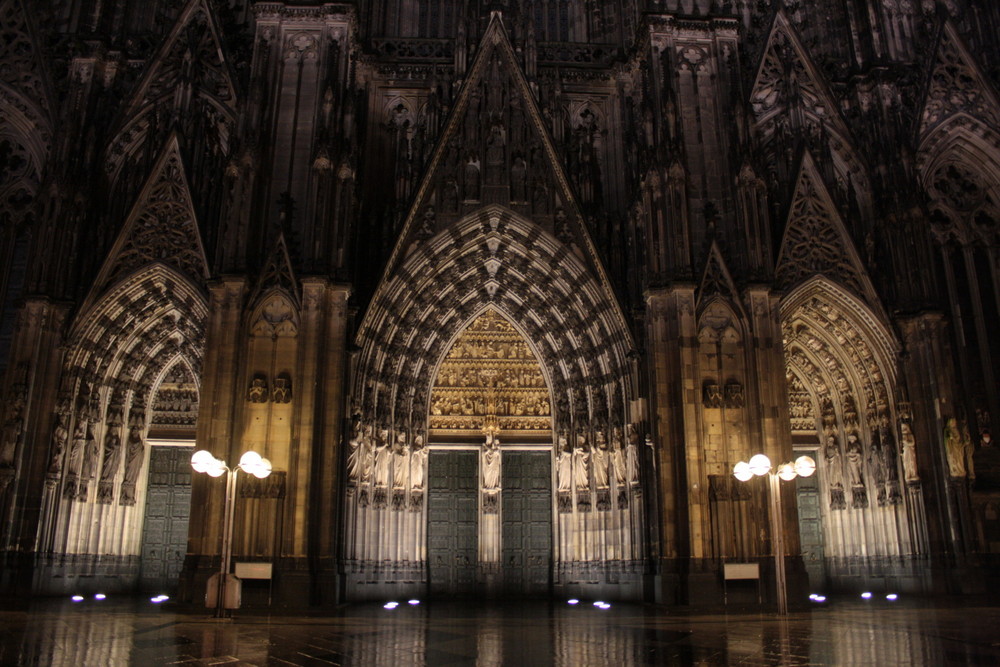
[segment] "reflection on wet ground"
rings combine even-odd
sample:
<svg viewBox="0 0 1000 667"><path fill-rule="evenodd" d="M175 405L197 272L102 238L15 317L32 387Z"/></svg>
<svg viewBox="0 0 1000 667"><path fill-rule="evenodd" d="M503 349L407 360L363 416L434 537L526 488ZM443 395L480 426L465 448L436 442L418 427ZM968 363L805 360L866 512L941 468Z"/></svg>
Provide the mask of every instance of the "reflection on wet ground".
<svg viewBox="0 0 1000 667"><path fill-rule="evenodd" d="M616 604L605 610L586 603L460 604L443 603L403 604L390 610L376 604L346 605L326 615L291 616L239 614L233 621L216 621L200 610L140 601L88 600L78 603L48 600L35 603L26 611L0 611L0 665L111 665L354 665L404 667L423 665L560 665L578 667L589 665L1000 665L1000 606L929 606L916 604L843 602L790 614L785 621L772 614L687 614L651 605Z"/></svg>

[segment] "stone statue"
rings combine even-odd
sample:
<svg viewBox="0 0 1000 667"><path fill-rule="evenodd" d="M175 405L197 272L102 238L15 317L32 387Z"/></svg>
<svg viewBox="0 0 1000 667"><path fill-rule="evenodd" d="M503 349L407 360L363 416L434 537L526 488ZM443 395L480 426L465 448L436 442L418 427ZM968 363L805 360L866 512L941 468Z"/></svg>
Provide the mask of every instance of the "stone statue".
<svg viewBox="0 0 1000 667"><path fill-rule="evenodd" d="M610 487L609 472L609 454L607 448L607 444L603 432L598 431L595 435L595 447L592 453L595 485L599 489Z"/></svg>
<svg viewBox="0 0 1000 667"><path fill-rule="evenodd" d="M846 457L848 465L849 480L852 487L864 487L863 460L863 453L861 444L858 439L857 434L852 432L848 436L848 441Z"/></svg>
<svg viewBox="0 0 1000 667"><path fill-rule="evenodd" d="M867 463L868 461L868 470L871 477L871 483L875 490L877 502L879 506L884 506L889 500L886 485L887 476L884 456L885 452L880 434L877 427L872 429L871 441L868 450Z"/></svg>
<svg viewBox="0 0 1000 667"><path fill-rule="evenodd" d="M843 465L840 446L835 436L828 432L823 452L825 463L824 472L830 492L830 509L835 510L846 509L846 501L844 489L844 483Z"/></svg>
<svg viewBox="0 0 1000 667"><path fill-rule="evenodd" d="M723 404L723 395L720 385L714 383L710 383L703 386L703 402L706 408L721 408Z"/></svg>
<svg viewBox="0 0 1000 667"><path fill-rule="evenodd" d="M869 448L868 457L869 470L871 471L873 485L882 485L886 480L886 472L883 449L880 434L875 430L872 435L871 443Z"/></svg>
<svg viewBox="0 0 1000 667"><path fill-rule="evenodd" d="M136 503L135 487L144 462L145 444L141 426L133 425L129 431L125 461L125 473L121 488L120 504L130 506Z"/></svg>
<svg viewBox="0 0 1000 667"><path fill-rule="evenodd" d="M374 456L374 483L376 487L387 487L389 478L389 472L391 460L391 452L389 444L389 437L387 429L382 429L376 442Z"/></svg>
<svg viewBox="0 0 1000 667"><path fill-rule="evenodd" d="M281 404L291 403L292 397L291 379L287 376L283 377L280 376L274 379L274 387L272 393L272 399L274 403ZM257 402L264 402L262 401L254 401Z"/></svg>
<svg viewBox="0 0 1000 667"><path fill-rule="evenodd" d="M122 454L121 441L118 425L109 423L105 437L103 462L98 490L98 503L109 504L113 501L114 490L113 483L120 467Z"/></svg>
<svg viewBox="0 0 1000 667"><path fill-rule="evenodd" d="M427 456L428 452L424 444L422 435L417 435L414 439L410 460L410 485L413 490L423 490L424 484Z"/></svg>
<svg viewBox="0 0 1000 667"><path fill-rule="evenodd" d="M630 484L634 486L638 485L639 481L638 449L639 433L635 425L629 425L629 433L626 446L626 467Z"/></svg>
<svg viewBox="0 0 1000 667"><path fill-rule="evenodd" d="M557 478L557 487L558 491L568 493L572 485L572 461L573 455L565 436L559 436L558 441L558 446L556 458Z"/></svg>
<svg viewBox="0 0 1000 667"><path fill-rule="evenodd" d="M67 458L67 471L75 476L81 464L85 449L86 439L86 421L78 418L74 428L74 432Z"/></svg>
<svg viewBox="0 0 1000 667"><path fill-rule="evenodd" d="M356 484L359 481L362 469L362 427L360 421L356 421L353 426L351 439L349 441L349 449L347 459L347 469L349 481Z"/></svg>
<svg viewBox="0 0 1000 667"><path fill-rule="evenodd" d="M396 443L393 449L393 488L398 489L407 488L407 479L409 472L409 448L406 442L406 437L404 433L399 433L396 439Z"/></svg>
<svg viewBox="0 0 1000 667"><path fill-rule="evenodd" d="M829 435L827 438L824 454L826 462L825 470L828 484L832 488L843 488L843 472L840 448L835 436Z"/></svg>
<svg viewBox="0 0 1000 667"><path fill-rule="evenodd" d="M94 430L94 423L88 424L85 451L80 476L80 485L78 491L78 498L84 501L89 490L89 484L96 476L100 453L98 444Z"/></svg>
<svg viewBox="0 0 1000 667"><path fill-rule="evenodd" d="M86 445L86 420L78 418L74 427L74 432L67 457L66 472L66 483L63 491L65 499L72 500L77 497L78 491L79 472Z"/></svg>
<svg viewBox="0 0 1000 667"><path fill-rule="evenodd" d="M956 478L971 476L969 468L971 461L971 443L964 436L957 420L953 417L947 420L944 429L944 438L949 467L949 473L951 477Z"/></svg>
<svg viewBox="0 0 1000 667"><path fill-rule="evenodd" d="M624 444L621 437L620 429L615 428L612 433L612 440L611 444L612 450L612 461L615 474L616 484L620 487L625 485L628 479L627 472L627 464Z"/></svg>
<svg viewBox="0 0 1000 667"><path fill-rule="evenodd" d="M906 482L914 482L919 481L916 450L916 440L908 423L902 422L900 426L902 449L902 460L904 472L904 478Z"/></svg>
<svg viewBox="0 0 1000 667"><path fill-rule="evenodd" d="M976 476L975 474L973 454L974 454L974 446L970 434L968 424L966 420L961 420L962 448L964 454L967 473L970 480L974 480Z"/></svg>
<svg viewBox="0 0 1000 667"><path fill-rule="evenodd" d="M887 416L883 416L880 421L879 430L883 447L883 454L886 478L890 482L898 482L898 452L896 442L891 429L889 420Z"/></svg>
<svg viewBox="0 0 1000 667"><path fill-rule="evenodd" d="M359 482L364 483L370 482L373 474L375 454L374 445L374 430L373 426L369 424L363 428L359 446L359 457L360 463Z"/></svg>
<svg viewBox="0 0 1000 667"><path fill-rule="evenodd" d="M68 430L66 426L66 416L59 414L56 419L56 423L54 429L52 439L52 447L49 467L47 472L51 476L58 476L62 469L62 460L63 456L69 436Z"/></svg>
<svg viewBox="0 0 1000 667"><path fill-rule="evenodd" d="M9 416L4 424L0 446L0 467L12 467L17 446L22 438L24 420L23 415L25 402L24 397L20 392L16 392L13 400L9 407Z"/></svg>
<svg viewBox="0 0 1000 667"><path fill-rule="evenodd" d="M258 376L253 378L248 393L248 401L252 403L265 403L268 399L267 385L266 380L262 377Z"/></svg>
<svg viewBox="0 0 1000 667"><path fill-rule="evenodd" d="M494 490L499 488L500 484L500 459L499 440L490 434L486 440L482 454L482 464L483 490Z"/></svg>
<svg viewBox="0 0 1000 667"><path fill-rule="evenodd" d="M585 436L582 434L577 434L577 441L574 451L573 460L574 474L576 482L576 490L585 492L590 489L589 469L591 456Z"/></svg>

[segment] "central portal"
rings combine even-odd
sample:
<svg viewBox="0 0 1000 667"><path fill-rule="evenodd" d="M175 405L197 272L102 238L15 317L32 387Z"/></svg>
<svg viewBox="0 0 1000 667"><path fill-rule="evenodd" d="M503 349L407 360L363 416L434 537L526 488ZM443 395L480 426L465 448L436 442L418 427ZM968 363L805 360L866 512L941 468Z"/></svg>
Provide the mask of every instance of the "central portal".
<svg viewBox="0 0 1000 667"><path fill-rule="evenodd" d="M501 454L501 480L498 503L491 505L486 491L481 489L480 453L468 450L434 450L430 455L427 536L430 593L437 597L465 597L500 594L505 597L545 597L550 594L552 567L552 531L551 458L547 451L506 451Z"/></svg>
<svg viewBox="0 0 1000 667"><path fill-rule="evenodd" d="M546 596L550 591L553 534L551 400L544 373L530 345L508 320L490 307L472 321L456 339L438 369L432 391L428 424L431 443L427 520L429 585L432 592L438 595Z"/></svg>

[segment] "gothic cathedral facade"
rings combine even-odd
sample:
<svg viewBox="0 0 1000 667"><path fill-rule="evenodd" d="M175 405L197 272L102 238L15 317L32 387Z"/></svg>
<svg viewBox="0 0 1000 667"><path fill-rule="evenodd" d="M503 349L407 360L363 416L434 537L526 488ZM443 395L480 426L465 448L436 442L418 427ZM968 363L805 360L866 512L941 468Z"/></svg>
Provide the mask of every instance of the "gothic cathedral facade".
<svg viewBox="0 0 1000 667"><path fill-rule="evenodd" d="M197 600L219 564L227 491L224 481L191 472L195 448L235 464L247 449L269 458L274 472L266 479L235 473L232 555L245 574L245 601L320 605L393 596L590 596L704 606L721 604L727 563L757 563L769 592L780 558L792 590L972 592L995 576L1000 559L1000 451L989 433L1000 406L1000 5L984 0L363 0L348 2L215 0L0 0L0 589L39 593L158 590ZM734 479L733 466L759 452L780 463L812 456L817 474L788 481Z"/></svg>

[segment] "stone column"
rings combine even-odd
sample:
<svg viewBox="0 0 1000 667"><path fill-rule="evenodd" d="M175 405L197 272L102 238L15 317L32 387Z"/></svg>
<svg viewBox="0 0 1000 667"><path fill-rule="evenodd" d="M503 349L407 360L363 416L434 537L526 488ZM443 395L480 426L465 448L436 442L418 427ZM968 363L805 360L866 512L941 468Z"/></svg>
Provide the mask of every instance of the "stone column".
<svg viewBox="0 0 1000 667"><path fill-rule="evenodd" d="M216 457L225 459L229 465L237 463L233 456L240 456L233 448L236 407L244 398L242 388L238 384L243 323L242 307L247 281L242 277L228 277L210 286L209 313L206 329L206 340L199 405L196 444L197 449L206 449ZM194 474L192 485L192 510L189 527L189 549L192 554L203 556L219 554L222 530L225 483L203 474ZM210 563L186 562L185 569L192 567L208 568ZM196 599L202 592L196 584L191 591Z"/></svg>
<svg viewBox="0 0 1000 667"><path fill-rule="evenodd" d="M313 585L313 603L335 602L339 594L335 578L342 537L341 481L347 417L345 390L347 362L348 300L351 291L348 285L330 283L320 278L303 279L303 310L300 355L301 394L302 406L296 417L297 422L293 437L300 448L300 465L311 471L308 508L296 521L296 530L303 530L311 569L315 574Z"/></svg>
<svg viewBox="0 0 1000 667"><path fill-rule="evenodd" d="M23 383L27 390L21 416L19 442L15 445L8 470L11 478L0 496L0 547L3 551L3 561L0 565L0 587L26 589L32 584L30 572L39 538L47 531L42 521L42 508L47 487L45 479L51 456L50 449L53 425L52 418L59 386L62 366L62 339L68 308L43 297L27 299L19 313L14 328L5 385Z"/></svg>
<svg viewBox="0 0 1000 667"><path fill-rule="evenodd" d="M748 288L747 295L750 306L752 344L748 344L751 358L748 379L755 387L748 393L749 419L747 428L752 449L747 455L759 452L766 453L775 467L781 463L794 460L791 437L791 423L788 405L788 390L786 383L783 337L780 320L779 297L766 286L759 285ZM798 525L798 514L794 482L782 482L780 486L782 511L781 524L785 531L783 543L786 557L800 557L800 543ZM789 581L795 579L799 568L788 566Z"/></svg>
<svg viewBox="0 0 1000 667"><path fill-rule="evenodd" d="M662 583L657 597L664 602L684 601L685 596L678 587L687 584L680 580L680 563L689 558L699 558L704 552L702 518L706 509L704 501L706 494L690 493L689 485L700 479L699 452L695 410L699 390L693 375L697 357L694 311L694 285L682 284L670 288L651 290L646 292L649 367L650 371L651 430L654 437L658 493L660 500L660 545Z"/></svg>
<svg viewBox="0 0 1000 667"><path fill-rule="evenodd" d="M951 349L945 319L941 313L927 312L898 321L904 342L905 353L902 358L902 375L907 389L913 418L911 428L915 442L917 464L926 513L927 533L931 554L949 554L962 553L962 530L971 530L971 526L963 528L960 521L961 512L947 488L949 471L943 436L946 419L956 416L954 355Z"/></svg>

